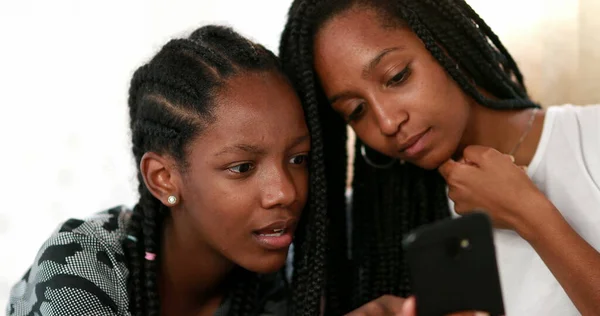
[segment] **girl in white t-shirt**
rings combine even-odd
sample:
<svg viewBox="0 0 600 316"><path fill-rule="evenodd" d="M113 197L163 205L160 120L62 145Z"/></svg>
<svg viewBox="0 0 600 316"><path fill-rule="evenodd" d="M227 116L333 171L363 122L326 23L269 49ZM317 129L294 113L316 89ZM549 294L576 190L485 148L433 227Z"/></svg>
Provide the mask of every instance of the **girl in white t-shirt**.
<svg viewBox="0 0 600 316"><path fill-rule="evenodd" d="M417 226L450 216L448 197L452 200L457 214L465 214L476 208L486 209L495 226L501 281L508 315L600 315L600 170L600 107L562 107L543 110L528 97L519 68L498 38L480 17L463 0L383 1L314 1L296 0L292 4L280 48L283 64L299 91L307 114L318 113L320 120L309 121L311 128L320 130L324 138L313 145L324 148L331 222L332 243L325 310L333 314L344 312L368 302L384 294L411 295L401 245L402 236ZM349 221L343 215L346 166L345 123L358 135L354 168L352 217ZM391 309L406 305L404 301L396 300Z"/></svg>

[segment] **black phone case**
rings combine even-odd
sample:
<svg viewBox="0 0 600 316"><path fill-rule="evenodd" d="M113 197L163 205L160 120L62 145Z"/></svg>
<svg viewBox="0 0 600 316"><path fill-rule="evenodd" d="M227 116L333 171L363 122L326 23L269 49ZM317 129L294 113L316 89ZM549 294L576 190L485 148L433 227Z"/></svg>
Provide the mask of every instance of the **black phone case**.
<svg viewBox="0 0 600 316"><path fill-rule="evenodd" d="M411 283L417 302L417 316L440 316L459 311L485 311L493 315L504 315L504 307L497 265L491 225L488 216L482 213L472 213L460 218L446 220L419 228L404 238L404 246L410 273Z"/></svg>

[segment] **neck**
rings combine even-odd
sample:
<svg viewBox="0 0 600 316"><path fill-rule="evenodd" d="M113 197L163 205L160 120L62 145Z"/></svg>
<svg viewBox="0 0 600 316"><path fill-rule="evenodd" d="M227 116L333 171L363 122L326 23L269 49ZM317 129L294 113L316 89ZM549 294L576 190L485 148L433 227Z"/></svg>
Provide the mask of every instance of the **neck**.
<svg viewBox="0 0 600 316"><path fill-rule="evenodd" d="M544 115L543 110L536 113L531 125L529 124L532 117L532 113L533 109L513 110L495 110L476 104L471 107L471 114L455 157L460 157L465 147L472 145L479 145L493 148L505 154L509 154L518 146L513 153L516 165L529 165L537 148L541 134L543 125ZM522 142L518 144L522 137Z"/></svg>
<svg viewBox="0 0 600 316"><path fill-rule="evenodd" d="M178 225L177 229L174 229L174 220L170 215L165 221L165 229L163 234L160 287L160 293L162 309L170 314L186 314L190 311L198 311L213 308L217 308L225 292L227 278L233 268L234 264L203 242L199 242L198 234L187 225ZM178 313L173 313L173 311L181 311Z"/></svg>

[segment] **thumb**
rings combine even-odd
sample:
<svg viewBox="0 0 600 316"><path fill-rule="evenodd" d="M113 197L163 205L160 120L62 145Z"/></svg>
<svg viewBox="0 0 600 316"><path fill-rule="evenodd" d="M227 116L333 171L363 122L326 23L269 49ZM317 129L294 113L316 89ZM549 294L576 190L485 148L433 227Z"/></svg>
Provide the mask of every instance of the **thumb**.
<svg viewBox="0 0 600 316"><path fill-rule="evenodd" d="M402 313L398 316L416 316L416 300L414 296L410 296L412 297L407 298L404 303L402 309Z"/></svg>
<svg viewBox="0 0 600 316"><path fill-rule="evenodd" d="M447 180L452 171L456 168L456 166L460 165L460 162L457 162L452 159L449 159L441 165L439 166L438 170L441 175Z"/></svg>

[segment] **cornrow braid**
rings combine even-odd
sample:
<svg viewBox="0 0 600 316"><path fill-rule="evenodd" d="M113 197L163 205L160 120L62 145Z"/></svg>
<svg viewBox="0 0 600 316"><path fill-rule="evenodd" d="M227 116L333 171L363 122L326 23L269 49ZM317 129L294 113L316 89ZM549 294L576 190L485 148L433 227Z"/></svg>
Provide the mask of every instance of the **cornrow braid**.
<svg viewBox="0 0 600 316"><path fill-rule="evenodd" d="M500 110L531 108L539 106L529 99L520 70L498 37L485 22L464 0L322 0L294 0L289 10L287 23L282 33L279 50L282 66L299 93L308 116L309 129L320 131L313 136L313 142L317 142L316 136L320 136L325 165L324 179L327 186L328 224L329 237L326 262L325 314L330 315L344 314L383 294L409 295L411 291L401 242L404 235L418 226L448 217L450 213L444 179L435 171L424 170L410 164L395 164L391 169L379 170L368 165L361 159L355 159L353 168L352 197L350 217L352 233L349 241L345 237L347 224L345 216L346 202L344 192L347 169L345 144L346 138L346 124L332 109L318 81L313 62L313 37L325 23L341 13L355 7L371 9L378 13L384 25L399 27L407 26L420 38L428 50L465 93L483 106ZM484 88L493 98L481 94L477 87ZM359 139L353 148L357 153L361 144ZM310 117L316 113L318 117Z"/></svg>
<svg viewBox="0 0 600 316"><path fill-rule="evenodd" d="M130 306L134 315L159 315L161 310L158 288L158 280L160 271L159 260L146 260L146 253L154 254L159 258L164 219L169 215L169 209L151 194L144 182L139 167L143 155L148 152L167 154L175 159L183 172L187 169L186 146L213 121L214 100L221 87L232 77L250 71L281 71L279 62L273 53L262 46L251 42L229 28L218 26L205 26L195 31L186 39L174 39L167 43L148 63L136 70L131 81L128 100L133 154L138 167L139 199L133 210L127 231L130 236L125 242L127 260L130 270L129 284ZM325 243L325 225L319 216L324 217L325 207L317 201L312 203L306 213L310 218L304 220L304 235L309 242L304 242L304 238L295 238L295 244L310 255L308 260L301 255L297 257L307 263L298 270L317 277L322 269L324 253L320 252L321 258L307 251ZM252 315L258 313L258 279L255 273L237 267L230 279L231 301L230 315ZM295 272L295 278L302 281L297 285L303 292L313 286L314 280ZM308 316L306 310L314 310L311 306L318 306L318 300L309 305L297 305L297 312ZM315 291L320 291L320 287L314 286ZM308 230L308 226L317 231Z"/></svg>

